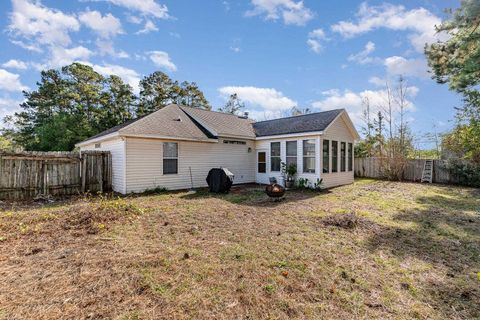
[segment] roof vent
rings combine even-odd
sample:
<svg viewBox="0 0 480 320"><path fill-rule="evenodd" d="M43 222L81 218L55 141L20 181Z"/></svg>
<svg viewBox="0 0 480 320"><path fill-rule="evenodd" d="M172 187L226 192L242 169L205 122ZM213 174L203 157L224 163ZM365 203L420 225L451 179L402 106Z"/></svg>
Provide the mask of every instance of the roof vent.
<svg viewBox="0 0 480 320"><path fill-rule="evenodd" d="M175 121L182 121L181 117L179 115L178 117L173 120Z"/></svg>
<svg viewBox="0 0 480 320"><path fill-rule="evenodd" d="M248 119L249 113L250 112L244 112L244 114L240 116L239 117L239 118Z"/></svg>

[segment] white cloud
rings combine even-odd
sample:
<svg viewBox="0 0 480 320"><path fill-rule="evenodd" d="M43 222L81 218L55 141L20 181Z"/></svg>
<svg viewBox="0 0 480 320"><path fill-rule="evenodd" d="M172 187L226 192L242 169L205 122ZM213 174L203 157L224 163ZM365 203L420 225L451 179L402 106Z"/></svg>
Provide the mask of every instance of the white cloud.
<svg viewBox="0 0 480 320"><path fill-rule="evenodd" d="M283 95L283 93L272 88L261 88L250 86L226 86L218 89L221 94L226 98L232 94L236 93L241 100L248 104L265 109L260 112L268 111L272 112L277 111L287 110L297 105L297 102Z"/></svg>
<svg viewBox="0 0 480 320"><path fill-rule="evenodd" d="M137 16L131 15L127 15L127 21L134 24L141 24L143 20L142 18Z"/></svg>
<svg viewBox="0 0 480 320"><path fill-rule="evenodd" d="M10 42L27 50L32 51L39 53L42 53L43 51L38 44L33 44L35 43L28 44L22 41L18 40L12 40L11 38Z"/></svg>
<svg viewBox="0 0 480 320"><path fill-rule="evenodd" d="M385 80L375 76L373 77L371 77L368 82L376 86L382 87L380 86L385 86L386 82Z"/></svg>
<svg viewBox="0 0 480 320"><path fill-rule="evenodd" d="M363 125L363 110L364 108L363 103L364 99L368 98L370 105L370 111L373 118L380 111L384 112L383 108L386 104L387 98L387 91L383 89L379 90L366 90L359 92L355 92L348 90L342 91L335 89L323 92L325 98L312 103L312 106L323 111L325 110L338 109L342 108L347 110L353 122L357 125ZM407 111L415 111L415 104L410 100L418 94L419 88L412 86L407 87L408 98L406 107Z"/></svg>
<svg viewBox="0 0 480 320"><path fill-rule="evenodd" d="M230 50L236 53L240 52L241 50L241 48L234 46L230 46Z"/></svg>
<svg viewBox="0 0 480 320"><path fill-rule="evenodd" d="M28 90L29 88L21 83L20 79L18 74L11 73L3 69L0 69L0 90L13 91L11 92L17 91Z"/></svg>
<svg viewBox="0 0 480 320"><path fill-rule="evenodd" d="M79 18L80 21L95 32L102 38L110 38L115 36L115 35L123 33L122 26L120 20L109 13L104 16L98 11L87 11L80 13Z"/></svg>
<svg viewBox="0 0 480 320"><path fill-rule="evenodd" d="M147 53L152 62L157 66L161 68L163 68L169 71L176 71L177 69L176 65L172 62L168 54L168 53L161 51L151 51Z"/></svg>
<svg viewBox="0 0 480 320"><path fill-rule="evenodd" d="M348 61L349 61L355 62L361 64L366 64L374 62L376 59L370 56L371 53L375 51L375 43L368 41L363 50L355 54L351 55L348 57Z"/></svg>
<svg viewBox="0 0 480 320"><path fill-rule="evenodd" d="M416 76L414 77L427 78L428 76L428 66L426 60L422 58L420 59L407 59L403 57L397 56L393 56L385 59L384 63L387 69L387 73L391 75Z"/></svg>
<svg viewBox="0 0 480 320"><path fill-rule="evenodd" d="M153 0L105 0L115 5L124 7L130 10L136 11L143 15L148 16L152 16L156 18L165 19L171 18L168 13L168 9L166 5L160 4Z"/></svg>
<svg viewBox="0 0 480 320"><path fill-rule="evenodd" d="M310 20L312 19L314 15L312 11L306 7L304 5L303 1L287 0L251 0L251 4L255 7L251 10L246 12L247 16L265 15L265 20L274 20L283 19L283 22L288 25L292 24L301 26L306 24Z"/></svg>
<svg viewBox="0 0 480 320"><path fill-rule="evenodd" d="M27 63L24 62L20 60L18 60L12 59L2 64L2 67L6 68L23 70L27 69Z"/></svg>
<svg viewBox="0 0 480 320"><path fill-rule="evenodd" d="M122 50L119 51L115 50L114 46L112 41L108 39L99 39L101 38L97 39L95 43L96 43L98 49L98 53L101 55L109 55L115 58L129 58L130 56L128 53Z"/></svg>
<svg viewBox="0 0 480 320"><path fill-rule="evenodd" d="M20 109L19 105L23 102L22 101L10 99L11 98L5 98L0 97L0 119L4 119L6 117L4 116L12 115L16 112L20 110ZM0 127L2 127L4 122L0 122Z"/></svg>
<svg viewBox="0 0 480 320"><path fill-rule="evenodd" d="M319 28L314 30L309 33L307 43L310 48L310 49L316 53L320 53L323 48L322 44L321 43L322 40L328 40L323 29Z"/></svg>
<svg viewBox="0 0 480 320"><path fill-rule="evenodd" d="M101 65L92 64L83 62L85 64L89 65L96 71L101 74L105 76L116 75L123 79L127 83L131 86L137 95L139 91L139 83L140 79L139 75L135 70L131 69L118 65L107 64Z"/></svg>
<svg viewBox="0 0 480 320"><path fill-rule="evenodd" d="M143 29L142 29L135 33L137 34L144 34L159 30L157 26L150 20L147 20L145 24Z"/></svg>
<svg viewBox="0 0 480 320"><path fill-rule="evenodd" d="M49 67L59 67L64 66L70 64L75 61L88 60L93 53L93 52L86 48L82 46L72 47L74 48L52 47L51 50L51 57L49 63L48 62Z"/></svg>
<svg viewBox="0 0 480 320"><path fill-rule="evenodd" d="M353 37L376 29L383 28L399 31L408 31L412 33L409 36L410 41L414 48L419 52L423 52L425 43L433 43L438 39L445 38L446 34L436 34L435 26L441 24L441 19L426 9L424 8L419 8L408 10L402 5L394 5L386 3L378 6L370 6L365 2L361 4L356 16L357 16L357 22L347 21L342 21L332 26L332 30L339 33L346 38Z"/></svg>
<svg viewBox="0 0 480 320"><path fill-rule="evenodd" d="M76 18L72 15L65 14L59 10L48 8L42 5L40 1L22 0L12 0L13 9L10 15L10 23L7 28L11 34L22 37L32 42L27 44L23 42L16 42L26 48L30 48L40 50L37 43L45 45L59 45L66 46L71 43L69 32L79 30L80 25Z"/></svg>

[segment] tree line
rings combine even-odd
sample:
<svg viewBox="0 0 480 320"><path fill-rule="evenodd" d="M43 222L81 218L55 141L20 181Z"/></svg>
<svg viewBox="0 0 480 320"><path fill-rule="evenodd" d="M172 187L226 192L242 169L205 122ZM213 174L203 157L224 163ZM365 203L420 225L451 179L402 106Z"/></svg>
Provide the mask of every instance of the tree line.
<svg viewBox="0 0 480 320"><path fill-rule="evenodd" d="M425 53L430 67L433 73L433 78L439 84L448 84L449 88L462 96L462 105L456 107L455 129L443 136L442 147L460 158L467 159L480 165L480 93L479 89L480 81L480 0L462 0L459 8L446 10L449 14L448 18L437 27L437 31L446 33L450 36L448 40L426 46Z"/></svg>
<svg viewBox="0 0 480 320"><path fill-rule="evenodd" d="M26 150L43 151L51 151L72 150L77 143L114 126L155 111L171 103L175 103L210 110L211 106L195 82L173 80L163 72L158 71L144 77L139 84L139 95L135 94L133 88L116 75L104 76L95 71L92 67L77 62L57 70L53 69L42 71L36 90L24 93L25 100L20 106L21 110L13 115L5 118L6 127L3 131L2 144L7 138L15 146Z"/></svg>

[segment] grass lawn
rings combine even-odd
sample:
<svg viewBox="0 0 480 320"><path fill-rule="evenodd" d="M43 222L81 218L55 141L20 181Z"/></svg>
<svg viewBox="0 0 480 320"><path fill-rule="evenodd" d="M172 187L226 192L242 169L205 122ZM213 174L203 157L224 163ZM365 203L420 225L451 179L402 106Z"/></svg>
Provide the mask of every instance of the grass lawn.
<svg viewBox="0 0 480 320"><path fill-rule="evenodd" d="M97 197L72 199L45 205L4 203L0 212L0 319L156 319L163 318L186 319L318 319L322 318L465 319L480 318L480 190L460 187L365 180L357 180L355 184L320 193L289 191L284 201L272 203L258 186L235 188L229 195L212 195L203 190L193 194L177 192L117 199Z"/></svg>

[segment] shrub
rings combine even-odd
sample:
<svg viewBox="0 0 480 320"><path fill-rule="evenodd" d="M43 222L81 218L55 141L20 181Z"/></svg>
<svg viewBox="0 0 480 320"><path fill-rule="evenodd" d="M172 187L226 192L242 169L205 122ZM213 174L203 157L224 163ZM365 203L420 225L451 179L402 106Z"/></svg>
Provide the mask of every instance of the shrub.
<svg viewBox="0 0 480 320"><path fill-rule="evenodd" d="M475 187L480 187L480 164L476 164L460 160L452 160L447 163L446 167L450 174L457 178L459 183L463 185Z"/></svg>
<svg viewBox="0 0 480 320"><path fill-rule="evenodd" d="M162 187L158 186L158 187L147 189L142 192L142 194L146 195L150 195L159 194L167 191L168 189L166 187Z"/></svg>

